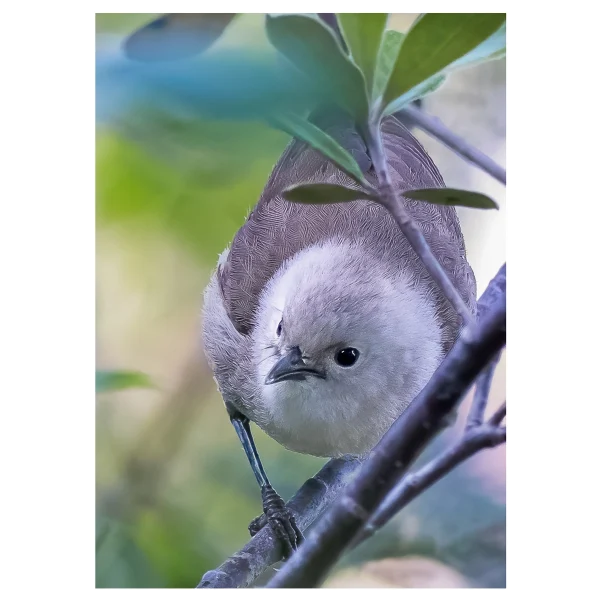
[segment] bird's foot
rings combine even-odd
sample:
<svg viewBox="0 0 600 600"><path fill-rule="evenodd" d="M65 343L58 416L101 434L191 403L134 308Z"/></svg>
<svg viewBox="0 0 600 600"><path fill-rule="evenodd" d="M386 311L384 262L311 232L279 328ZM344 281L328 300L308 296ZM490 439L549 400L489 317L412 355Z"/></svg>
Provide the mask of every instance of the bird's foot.
<svg viewBox="0 0 600 600"><path fill-rule="evenodd" d="M286 507L284 501L270 485L262 488L263 507L264 513L250 522L249 529L251 536L255 535L268 523L281 544L284 558L289 558L304 538L296 523L295 518L291 511Z"/></svg>
<svg viewBox="0 0 600 600"><path fill-rule="evenodd" d="M248 527L251 537L253 537L268 523L266 515L263 513L252 520Z"/></svg>

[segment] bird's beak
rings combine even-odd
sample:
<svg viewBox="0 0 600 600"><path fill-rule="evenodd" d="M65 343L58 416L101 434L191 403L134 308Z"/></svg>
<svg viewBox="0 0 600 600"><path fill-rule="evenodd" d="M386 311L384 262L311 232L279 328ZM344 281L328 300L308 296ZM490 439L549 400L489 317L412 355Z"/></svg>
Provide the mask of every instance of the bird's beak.
<svg viewBox="0 0 600 600"><path fill-rule="evenodd" d="M294 347L277 362L268 374L265 380L265 385L269 385L275 383L288 380L294 380L298 381L305 380L307 376L313 376L324 379L325 377L324 373L307 366L302 357L301 352L298 347Z"/></svg>

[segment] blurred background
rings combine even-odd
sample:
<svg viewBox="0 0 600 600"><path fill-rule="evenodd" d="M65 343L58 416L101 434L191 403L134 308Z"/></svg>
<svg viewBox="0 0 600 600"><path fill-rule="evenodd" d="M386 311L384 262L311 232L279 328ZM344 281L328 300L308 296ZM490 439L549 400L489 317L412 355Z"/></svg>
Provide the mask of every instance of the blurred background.
<svg viewBox="0 0 600 600"><path fill-rule="evenodd" d="M247 525L261 510L259 490L204 360L200 338L202 294L216 261L257 199L289 137L258 123L207 121L187 127L163 119L158 128L136 126L136 115L129 113L108 121L96 120L97 369L144 371L155 387L98 394L96 402L96 587L195 587L205 571L215 567L249 540ZM335 587L505 587L505 451L504 446L480 453L412 503L381 532L346 556L325 585ZM505 162L505 59L453 74L439 91L425 99L422 107L504 166ZM487 193L500 204L500 211L460 211L469 259L475 271L480 294L505 259L505 188L418 130L416 134L437 164L448 185ZM323 460L291 453L254 428L256 443L272 483L286 500L324 464ZM263 15L253 14L238 18L209 52L225 48L251 48L266 56L273 52L265 36ZM96 14L97 52L119 53L123 38L157 14ZM505 360L496 373L489 410L505 400ZM464 409L458 423L430 449L424 460L461 432ZM395 14L390 18L390 28L406 31L417 14ZM257 585L273 574L272 568Z"/></svg>

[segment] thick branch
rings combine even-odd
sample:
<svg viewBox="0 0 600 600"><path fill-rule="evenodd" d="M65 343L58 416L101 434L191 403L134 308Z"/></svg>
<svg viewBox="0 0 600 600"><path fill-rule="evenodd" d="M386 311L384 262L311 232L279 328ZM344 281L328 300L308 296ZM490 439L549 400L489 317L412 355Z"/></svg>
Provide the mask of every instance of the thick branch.
<svg viewBox="0 0 600 600"><path fill-rule="evenodd" d="M378 128L369 128L369 136L368 145L372 160L379 184L379 201L390 213L426 268L432 279L436 283L462 319L464 326L473 322L473 315L435 256L431 250L421 231L405 209L403 204L392 185L383 148L380 132Z"/></svg>
<svg viewBox="0 0 600 600"><path fill-rule="evenodd" d="M481 426L488 400L493 374L501 353L498 353L476 381L476 391L468 418L465 435L448 450L435 458L417 472L407 474L394 488L385 499L359 536L352 544L357 545L369 537L386 524L396 514L412 500L451 471L456 466L486 447L494 447L506 441L506 430L498 427L504 418L506 411L505 403L497 410L486 425ZM491 310L493 305L506 290L506 266L503 265L478 302L478 316L480 321Z"/></svg>
<svg viewBox="0 0 600 600"><path fill-rule="evenodd" d="M467 429L479 426L483 423L494 373L500 359L501 353L498 353L490 363L484 372L480 374L477 380L474 398L467 420ZM494 279L490 284L484 293L478 304L478 318L480 319L489 311L500 294L505 292L506 288L506 267L504 264Z"/></svg>
<svg viewBox="0 0 600 600"><path fill-rule="evenodd" d="M464 329L459 338L427 385L379 442L362 469L329 511L317 524L304 543L271 581L268 587L312 587L319 584L333 565L372 516L393 486L406 472L425 446L442 428L447 417L456 407L477 376L503 347L506 339L506 298L504 292L479 324L471 324Z"/></svg>
<svg viewBox="0 0 600 600"><path fill-rule="evenodd" d="M410 121L413 125L421 129L431 136L438 140L466 160L484 171L501 183L506 185L506 170L482 152L448 129L438 118L431 116L414 106L409 106L401 111L403 119Z"/></svg>
<svg viewBox="0 0 600 600"><path fill-rule="evenodd" d="M506 441L506 430L498 427L506 414L506 407L505 403L497 410L486 425L482 426L483 417L487 405L492 377L501 353L498 353L476 381L477 387L467 422L465 435L448 450L428 463L419 472L406 474L387 496L358 538L354 540L354 546L362 542L382 527L396 514L412 500L448 473L459 464L463 462L483 448L493 447ZM488 286L478 302L478 315L479 321L491 311L494 304L506 290L506 265L503 265ZM478 423L472 415L477 415Z"/></svg>
<svg viewBox="0 0 600 600"><path fill-rule="evenodd" d="M269 566L281 560L282 555L280 546L269 527L264 527L245 546L216 569L206 572L197 588L228 588L247 587ZM328 505L332 502L347 483L360 464L357 458L331 459L314 477L306 481L287 505L295 515L299 527L303 531L316 520Z"/></svg>

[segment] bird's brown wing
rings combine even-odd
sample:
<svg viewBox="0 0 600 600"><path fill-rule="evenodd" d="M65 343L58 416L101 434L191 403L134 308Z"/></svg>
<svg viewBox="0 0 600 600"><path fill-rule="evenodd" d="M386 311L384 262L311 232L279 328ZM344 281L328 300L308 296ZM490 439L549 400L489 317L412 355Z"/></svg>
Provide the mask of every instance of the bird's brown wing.
<svg viewBox="0 0 600 600"><path fill-rule="evenodd" d="M335 182L356 187L353 181L319 153L300 141L293 141L285 151L275 167L257 204L235 236L226 260L219 268L218 277L226 309L236 329L244 335L252 330L261 290L283 262L306 247L334 236L352 239L361 238L383 260L392 260L401 269L409 269L416 280L429 277L416 255L386 210L372 202L366 201L326 205L306 205L289 203L281 198L281 191L291 185L306 182ZM474 305L474 279L465 257L463 239L454 208L404 200L407 208L420 225L427 240L468 303ZM383 138L394 184L399 192L420 187L442 187L444 183L439 171L418 141L395 118L389 117L382 124ZM376 181L365 144L348 119L338 113L321 112L312 119L352 154L369 180ZM440 315L445 319L449 314L448 337L453 339L458 320L436 286L432 285L432 294L440 304Z"/></svg>

